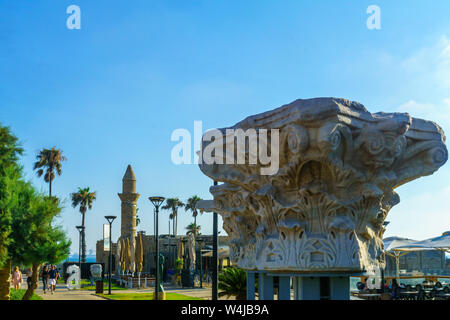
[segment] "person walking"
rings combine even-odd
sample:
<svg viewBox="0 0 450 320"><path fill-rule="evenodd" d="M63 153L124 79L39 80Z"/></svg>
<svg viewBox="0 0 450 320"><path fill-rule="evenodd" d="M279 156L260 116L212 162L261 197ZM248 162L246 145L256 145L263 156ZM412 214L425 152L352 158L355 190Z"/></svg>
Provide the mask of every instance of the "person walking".
<svg viewBox="0 0 450 320"><path fill-rule="evenodd" d="M26 278L27 282L27 288L29 289L31 287L32 277L32 269L30 268L28 268L26 273L27 279Z"/></svg>
<svg viewBox="0 0 450 320"><path fill-rule="evenodd" d="M43 289L45 295L47 288L48 290L48 285L49 273L47 265L46 267L45 265L41 273L41 276L43 284Z"/></svg>
<svg viewBox="0 0 450 320"><path fill-rule="evenodd" d="M49 282L51 294L53 294L54 293L56 284L59 277L59 273L54 264L53 266L52 264L51 269L49 272Z"/></svg>
<svg viewBox="0 0 450 320"><path fill-rule="evenodd" d="M20 287L23 281L22 276L22 272L20 271L18 266L17 266L14 268L13 277L12 277L14 289L20 289Z"/></svg>

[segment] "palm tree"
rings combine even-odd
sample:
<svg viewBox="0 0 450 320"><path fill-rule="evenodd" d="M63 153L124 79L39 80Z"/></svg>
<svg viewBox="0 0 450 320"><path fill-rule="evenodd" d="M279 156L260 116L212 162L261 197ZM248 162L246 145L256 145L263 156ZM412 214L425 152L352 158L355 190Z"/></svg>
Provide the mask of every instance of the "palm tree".
<svg viewBox="0 0 450 320"><path fill-rule="evenodd" d="M177 221L178 217L177 212L178 214L178 209L184 207L185 205L177 198L168 198L165 205L161 207L162 209L167 210L171 210L171 214L168 218L173 220L173 234L176 239L177 233Z"/></svg>
<svg viewBox="0 0 450 320"><path fill-rule="evenodd" d="M198 214L197 207L198 202L202 199L196 195L193 196L187 200L187 202L185 206L185 210L187 211L191 211L194 218L194 223L196 226L196 219ZM200 210L201 213L204 213L202 212L204 211Z"/></svg>
<svg viewBox="0 0 450 320"><path fill-rule="evenodd" d="M195 235L193 236L195 237L200 234L199 232L201 228L201 227L199 224L198 226L194 223L190 223L186 228L187 232L186 233L187 235L191 234Z"/></svg>
<svg viewBox="0 0 450 320"><path fill-rule="evenodd" d="M246 300L246 273L244 270L234 267L229 267L224 269L219 273L218 278L219 282L218 285L218 289L222 291L218 293L219 297L228 296L226 297L235 296L237 300Z"/></svg>
<svg viewBox="0 0 450 320"><path fill-rule="evenodd" d="M62 171L61 166L62 161L67 161L66 157L62 155L62 150L54 148L50 149L42 149L37 156L36 155L37 160L34 164L34 170L37 170L37 176L40 177L44 174L44 181L49 184L49 196L52 197L52 182L55 177L55 170L58 175L61 175Z"/></svg>
<svg viewBox="0 0 450 320"><path fill-rule="evenodd" d="M72 204L73 208L79 206L79 210L82 215L82 226L85 227L85 214L88 209L92 209L92 205L94 200L96 200L96 192L90 192L89 187L83 189L78 187L78 192L71 194ZM86 262L86 249L85 234L85 230L83 227L81 234L82 254L81 258L82 262Z"/></svg>

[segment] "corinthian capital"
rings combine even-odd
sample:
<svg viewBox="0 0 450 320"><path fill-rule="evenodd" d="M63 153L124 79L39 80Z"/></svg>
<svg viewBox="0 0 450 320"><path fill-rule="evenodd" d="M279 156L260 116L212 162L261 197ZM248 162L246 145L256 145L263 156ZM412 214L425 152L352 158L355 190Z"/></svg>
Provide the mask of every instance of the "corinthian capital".
<svg viewBox="0 0 450 320"><path fill-rule="evenodd" d="M382 236L384 232L383 223L390 209L400 201L394 190L399 186L419 177L432 174L448 160L448 154L442 129L434 122L413 118L408 113L369 113L362 104L343 99L327 98L299 100L271 111L249 117L232 127L218 130L224 133L231 129L264 131L277 130L278 141L271 143L274 135L269 133L267 142L258 146L268 148L268 154L274 152L279 154L278 162L279 168L274 175L262 175L260 169L268 164L258 160L256 164L238 163L236 155L239 151L233 145L234 155L226 155L233 140L223 139L224 160L211 164L203 163L199 165L203 173L215 180L223 183L210 189L214 197L214 205L209 208L216 210L222 215L224 223L223 227L231 238L231 252L234 262L243 268L251 270L291 271L302 272L357 272L384 265ZM252 151L249 142L242 151L249 160ZM207 148L208 143L203 141L202 152Z"/></svg>

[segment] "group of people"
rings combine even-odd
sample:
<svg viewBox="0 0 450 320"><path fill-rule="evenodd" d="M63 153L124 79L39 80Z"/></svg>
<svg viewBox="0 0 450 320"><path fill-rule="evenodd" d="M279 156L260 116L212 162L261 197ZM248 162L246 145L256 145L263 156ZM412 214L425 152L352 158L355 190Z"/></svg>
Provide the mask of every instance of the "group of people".
<svg viewBox="0 0 450 320"><path fill-rule="evenodd" d="M46 265L43 269L42 269L40 277L41 277L43 283L43 287L44 295L49 288L52 295L53 294L55 290L55 288L57 281L60 277L60 275L55 265L51 265L49 269Z"/></svg>
<svg viewBox="0 0 450 320"><path fill-rule="evenodd" d="M43 287L44 295L49 289L52 295L54 293L57 281L60 277L58 270L54 264L49 267L45 265L40 274L40 278L42 279ZM19 289L23 281L22 273L17 265L14 269L12 276L12 282L15 289ZM27 281L28 289L31 285L32 279L32 270L28 269L26 273Z"/></svg>

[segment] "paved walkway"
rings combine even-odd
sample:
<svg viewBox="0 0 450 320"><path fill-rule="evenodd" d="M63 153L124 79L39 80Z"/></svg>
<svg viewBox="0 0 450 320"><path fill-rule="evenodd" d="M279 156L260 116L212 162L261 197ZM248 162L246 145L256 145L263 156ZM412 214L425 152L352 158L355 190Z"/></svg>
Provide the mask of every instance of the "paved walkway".
<svg viewBox="0 0 450 320"><path fill-rule="evenodd" d="M53 295L48 289L44 295L42 283L40 280L38 289L35 290L35 294L39 295L45 300L105 300L105 299L96 295L94 291L80 290L68 290L66 284L57 284ZM201 298L207 300L211 300L211 288L181 288L177 286L165 285L164 287L166 292L170 292L177 293L193 297ZM154 292L154 288L135 289L117 290L112 290L112 293L149 293ZM21 289L26 289L27 287L26 281L21 285ZM106 283L104 289L104 293L108 293L108 285Z"/></svg>
<svg viewBox="0 0 450 320"><path fill-rule="evenodd" d="M45 300L105 300L105 299L95 295L93 291L81 290L69 290L65 284L57 284L55 291L52 295L48 289L44 295L43 289L42 282L39 283L39 288L35 290L35 293L40 296Z"/></svg>

